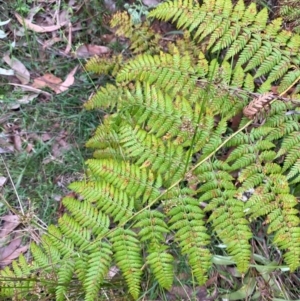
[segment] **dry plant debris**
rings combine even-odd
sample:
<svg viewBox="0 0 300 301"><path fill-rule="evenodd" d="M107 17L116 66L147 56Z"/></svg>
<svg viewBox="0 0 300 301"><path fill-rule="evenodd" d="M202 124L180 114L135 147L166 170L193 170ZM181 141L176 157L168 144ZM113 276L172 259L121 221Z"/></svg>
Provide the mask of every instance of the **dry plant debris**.
<svg viewBox="0 0 300 301"><path fill-rule="evenodd" d="M22 245L22 237L21 232L14 231L20 224L20 218L16 215L10 214L1 217L0 220L3 223L0 223L0 267L8 265L16 258L21 254L28 250L28 245Z"/></svg>

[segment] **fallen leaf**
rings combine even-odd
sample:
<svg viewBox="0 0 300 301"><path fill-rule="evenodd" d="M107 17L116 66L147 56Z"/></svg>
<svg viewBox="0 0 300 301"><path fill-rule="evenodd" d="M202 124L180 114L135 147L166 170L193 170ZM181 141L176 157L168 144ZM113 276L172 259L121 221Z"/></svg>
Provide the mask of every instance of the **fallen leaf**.
<svg viewBox="0 0 300 301"><path fill-rule="evenodd" d="M27 251L28 250L28 246L24 246L20 247L22 241L22 237L18 236L16 236L9 244L4 247L1 247L0 250L0 264L1 266L5 266L11 263L15 258L19 257L19 255Z"/></svg>
<svg viewBox="0 0 300 301"><path fill-rule="evenodd" d="M2 216L0 219L4 221L4 222L1 227L0 232L0 238L2 238L6 236L12 232L20 223L19 218L17 215L5 215L7 216Z"/></svg>
<svg viewBox="0 0 300 301"><path fill-rule="evenodd" d="M4 31L0 30L0 39L5 39L7 36Z"/></svg>
<svg viewBox="0 0 300 301"><path fill-rule="evenodd" d="M23 246L17 249L13 252L7 257L3 260L0 261L0 265L2 266L6 266L12 263L13 260L17 258L22 254L26 252L28 250L28 246Z"/></svg>
<svg viewBox="0 0 300 301"><path fill-rule="evenodd" d="M0 262L12 253L15 249L19 247L22 241L22 238L17 236L18 237L16 237L10 241L10 243L5 246L1 247L0 250Z"/></svg>
<svg viewBox="0 0 300 301"><path fill-rule="evenodd" d="M90 44L91 45L82 45L79 47L78 48L75 53L76 57L81 58L87 58L96 55L106 54L110 52L111 51L109 47L103 46L94 45Z"/></svg>
<svg viewBox="0 0 300 301"><path fill-rule="evenodd" d="M78 68L78 66L76 66L67 76L64 82L59 85L55 91L57 95L67 90L74 82L74 76Z"/></svg>
<svg viewBox="0 0 300 301"><path fill-rule="evenodd" d="M8 55L4 55L3 59L15 72L16 77L20 80L22 84L28 84L30 80L30 76L29 72L26 68L23 63L21 63L18 59L14 58L11 59Z"/></svg>
<svg viewBox="0 0 300 301"><path fill-rule="evenodd" d="M47 73L42 76L38 78L34 79L34 81L32 85L33 88L41 88L48 87L54 91L56 91L58 84L59 86L62 82L63 81L59 78L49 73Z"/></svg>
<svg viewBox="0 0 300 301"><path fill-rule="evenodd" d="M29 153L33 150L34 146L32 143L28 143L25 150L26 150L27 153Z"/></svg>
<svg viewBox="0 0 300 301"><path fill-rule="evenodd" d="M29 95L24 95L24 96L16 100L17 103L22 104L27 104L37 97L39 95L37 94L27 94Z"/></svg>
<svg viewBox="0 0 300 301"><path fill-rule="evenodd" d="M158 5L159 3L159 1L155 0L142 0L143 4L149 7L154 7Z"/></svg>
<svg viewBox="0 0 300 301"><path fill-rule="evenodd" d="M53 143L51 152L53 156L53 157L57 158L61 156L64 152L70 149L71 145L68 144L65 139L67 138L67 133L63 131L55 138L55 142Z"/></svg>
<svg viewBox="0 0 300 301"><path fill-rule="evenodd" d="M62 23L58 25L46 26L41 26L31 23L30 20L23 18L18 14L16 12L15 15L20 24L28 29L33 31L39 33L51 32L59 29L63 26L67 24L67 21L63 22Z"/></svg>
<svg viewBox="0 0 300 301"><path fill-rule="evenodd" d="M44 94L50 97L51 97L53 96L49 93L40 89L35 88L31 86L24 85L12 83L7 83L10 85L16 86L22 88L20 89L23 89L21 90L27 92L25 91L34 92L36 94Z"/></svg>
<svg viewBox="0 0 300 301"><path fill-rule="evenodd" d="M67 46L64 52L65 54L69 54L70 50L71 52L72 46L72 26L71 22L69 22L68 31L68 41Z"/></svg>
<svg viewBox="0 0 300 301"><path fill-rule="evenodd" d="M51 138L50 134L46 133L45 133L41 135L41 138L43 142L47 142L47 141L51 140Z"/></svg>
<svg viewBox="0 0 300 301"><path fill-rule="evenodd" d="M8 20L0 22L0 26L2 26L7 24L11 21L10 20L9 18Z"/></svg>
<svg viewBox="0 0 300 301"><path fill-rule="evenodd" d="M0 69L0 74L3 75L10 76L14 75L14 70L10 69L9 70L1 68Z"/></svg>
<svg viewBox="0 0 300 301"><path fill-rule="evenodd" d="M109 0L104 0L104 4L106 9L110 12L112 13L116 12L117 8L116 9L116 4L115 2L117 1Z"/></svg>
<svg viewBox="0 0 300 301"><path fill-rule="evenodd" d="M0 177L0 188L4 186L7 181L7 177L1 176Z"/></svg>
<svg viewBox="0 0 300 301"><path fill-rule="evenodd" d="M3 154L10 153L14 152L14 148L6 139L0 138L0 154Z"/></svg>
<svg viewBox="0 0 300 301"><path fill-rule="evenodd" d="M22 152L22 140L20 134L17 132L15 132L12 136L12 140L15 150L20 152L21 150Z"/></svg>

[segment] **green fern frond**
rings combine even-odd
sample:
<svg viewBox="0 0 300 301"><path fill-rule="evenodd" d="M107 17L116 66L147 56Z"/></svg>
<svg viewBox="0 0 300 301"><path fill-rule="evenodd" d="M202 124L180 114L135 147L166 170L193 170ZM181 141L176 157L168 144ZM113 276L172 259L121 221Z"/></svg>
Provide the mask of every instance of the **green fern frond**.
<svg viewBox="0 0 300 301"><path fill-rule="evenodd" d="M234 198L237 192L235 187L232 182L232 176L225 170L229 167L221 162L215 162L214 166L212 166L208 163L203 165L195 171L200 181L209 179L209 182L200 186L199 191L201 195L199 199L200 202L210 202L205 208L206 213L212 211L212 212L208 221L211 222L214 229L218 235L226 245L229 253L234 259L237 264L238 269L242 272L244 272L248 269L251 253L249 240L252 236L248 222L244 216L244 205L242 201ZM215 168L220 171L216 172Z"/></svg>
<svg viewBox="0 0 300 301"><path fill-rule="evenodd" d="M97 250L88 255L87 262L86 273L83 285L85 292L85 301L93 301L97 299L98 294L100 286L108 272L112 258L112 254L111 247L108 243L104 242L97 243Z"/></svg>
<svg viewBox="0 0 300 301"><path fill-rule="evenodd" d="M187 95L195 88L198 75L192 66L188 54L184 57L180 56L179 51L176 54L172 55L164 53L160 53L160 55L151 56L149 55L142 55L131 61L121 70L117 77L117 82L128 82L134 79L140 81L147 82L151 85L155 85L172 96L176 95L180 90L183 95Z"/></svg>
<svg viewBox="0 0 300 301"><path fill-rule="evenodd" d="M110 58L93 58L86 64L89 71L105 75L110 80L85 104L85 108L105 110L105 116L86 146L95 149L94 159L88 160L85 181L74 182L69 186L78 196L64 198L62 202L66 210L56 226L51 225L41 239L40 244L31 244L32 262L28 264L23 256L9 268L0 271L0 296L22 300L38 286L55 295L57 300L74 297L72 289L75 283L84 300L97 300L111 266L119 268L134 299L140 298L144 276L166 289L171 289L175 277L174 266L178 254L184 258L199 285L203 285L209 276L214 248L212 236L217 235L241 273L246 274L252 255L250 240L255 235L249 224L264 220L274 244L282 251L284 260L292 271L300 266L299 214L297 200L291 193L298 188L300 180L299 134L300 130L297 101L289 102L289 96L275 100L275 94L256 108L251 120L240 115L255 102L264 97L256 92L275 90L276 85L279 93L291 88L291 98L296 99L299 92L300 36L282 29L282 19L269 20L266 9L258 10L255 3L246 6L243 0L204 0L201 5L194 0L175 0L164 2L150 12L149 16L172 22L184 31L172 32L172 42L155 34L147 20L142 24L134 24L127 13L118 13L111 21L118 35L127 37L128 46L122 55ZM4 281L10 277L19 278L14 282ZM170 233L175 241L169 242ZM42 279L37 284L37 275Z"/></svg>
<svg viewBox="0 0 300 301"><path fill-rule="evenodd" d="M114 55L110 58L104 57L100 57L96 56L92 58L86 63L85 67L87 71L92 72L98 74L102 74L115 76L123 65L123 59L121 55Z"/></svg>
<svg viewBox="0 0 300 301"><path fill-rule="evenodd" d="M140 292L140 288L142 273L142 260L140 244L139 240L136 237L136 233L128 229L118 228L109 235L113 250L114 254L114 259L120 268L123 273L125 278L131 294L137 300Z"/></svg>
<svg viewBox="0 0 300 301"><path fill-rule="evenodd" d="M91 110L97 108L99 108L104 109L109 108L113 109L118 103L120 101L122 101L122 89L119 88L114 85L108 85L104 87L101 87L84 105L84 106L87 110Z"/></svg>
<svg viewBox="0 0 300 301"><path fill-rule="evenodd" d="M57 301L61 301L65 300L65 297L68 291L68 288L72 279L75 269L75 262L70 258L66 258L63 261L62 265L59 269L58 274L58 284L56 288L56 299Z"/></svg>
<svg viewBox="0 0 300 301"><path fill-rule="evenodd" d="M183 254L188 255L188 261L192 269L192 273L197 279L199 284L201 285L205 282L207 278L206 274L211 265L211 255L207 247L210 241L210 236L206 233L207 231L203 220L204 214L200 208L197 200L189 197L181 197L170 202L176 204L168 213L170 228L172 230L176 230L175 239L178 242Z"/></svg>
<svg viewBox="0 0 300 301"><path fill-rule="evenodd" d="M158 197L160 193L159 189L162 183L160 177L156 177L152 172L141 169L137 166L124 162L117 162L113 160L101 160L91 159L86 162L95 176L100 177L108 183L112 185L118 189L127 193L131 196L135 198L143 197L143 203L150 200L154 199Z"/></svg>
<svg viewBox="0 0 300 301"><path fill-rule="evenodd" d="M206 50L208 52L215 53L225 48L229 48L225 56L225 62L238 54L236 66L239 66L239 73L242 72L241 66L245 74L248 72L255 72L254 78L261 78L265 75L269 75L267 83L262 87L260 91L267 91L275 80L283 78L283 82L280 86L280 92L284 91L292 82L292 78L296 78L298 73L293 70L292 60L299 60L300 53L299 48L300 39L296 34L292 35L282 30L282 20L278 18L267 24L268 16L267 9L265 8L258 12L255 3L251 3L246 9L243 0L240 0L233 8L230 0L226 0L218 4L214 2L205 2L199 6L194 4L193 1L167 1L153 10L150 14L151 17L155 17L166 21L171 20L176 23L177 27L187 29L191 34L192 38L196 41L207 39ZM241 76L239 76L240 80L233 85L241 88ZM283 57L289 57L288 61ZM246 67L243 66L247 63Z"/></svg>
<svg viewBox="0 0 300 301"><path fill-rule="evenodd" d="M279 9L279 13L287 23L290 28L299 34L300 32L300 24L299 20L300 16L299 4L298 0L284 0L280 2Z"/></svg>
<svg viewBox="0 0 300 301"><path fill-rule="evenodd" d="M130 39L130 48L135 54L140 53L155 53L159 52L159 45L158 41L160 40L161 36L150 28L148 21L146 21L142 24L134 24L131 19L131 18L127 12L117 12L113 17L110 23L111 27L116 27L116 35L123 36Z"/></svg>
<svg viewBox="0 0 300 301"><path fill-rule="evenodd" d="M75 199L70 197L66 197L62 200L63 204L69 211L72 215L75 221L82 227L91 229L92 233L95 235L104 235L108 231L110 223L109 217L105 215L100 211L89 203L88 201L79 202Z"/></svg>
<svg viewBox="0 0 300 301"><path fill-rule="evenodd" d="M121 221L131 217L133 213L134 203L134 199L124 191L123 191L104 182L101 181L97 182L91 182L87 183L83 182L75 182L70 185L70 188L85 198L87 202L96 203L97 206L103 213L112 217L114 221ZM100 229L104 230L106 228L101 227Z"/></svg>
<svg viewBox="0 0 300 301"><path fill-rule="evenodd" d="M167 248L165 241L165 236L169 231L168 227L164 220L165 218L164 214L158 211L154 210L150 211L147 210L139 214L136 218L137 223L133 226L136 228L140 228L138 234L142 242L147 242L148 248L148 255L146 261L149 265L156 279L157 279L161 286L167 289L170 289L172 285L174 272L173 271L173 259L172 255L166 252Z"/></svg>

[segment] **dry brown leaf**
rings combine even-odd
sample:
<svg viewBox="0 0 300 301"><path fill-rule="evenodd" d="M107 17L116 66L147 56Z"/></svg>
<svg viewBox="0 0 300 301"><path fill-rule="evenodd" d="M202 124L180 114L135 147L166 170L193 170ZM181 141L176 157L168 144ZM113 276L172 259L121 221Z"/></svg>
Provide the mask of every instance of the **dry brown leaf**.
<svg viewBox="0 0 300 301"><path fill-rule="evenodd" d="M11 263L15 258L19 257L19 255L27 251L28 250L28 246L22 246L20 247L22 240L23 239L19 236L15 237L7 246L0 248L0 264L1 266L5 266Z"/></svg>
<svg viewBox="0 0 300 301"><path fill-rule="evenodd" d="M54 91L57 93L55 94L59 94L63 92L68 90L68 89L74 82L74 76L78 68L78 64L67 76L64 82L62 83L58 86L56 88Z"/></svg>
<svg viewBox="0 0 300 301"><path fill-rule="evenodd" d="M43 49L49 48L50 47L56 43L62 41L62 38L58 37L54 37L50 39L43 42Z"/></svg>
<svg viewBox="0 0 300 301"><path fill-rule="evenodd" d="M5 259L0 261L0 263L3 267L4 266L11 264L14 259L18 258L21 254L25 253L28 249L28 246L23 246L17 249L13 252L6 258Z"/></svg>
<svg viewBox="0 0 300 301"><path fill-rule="evenodd" d="M12 136L12 140L15 150L20 152L21 150L22 152L22 139L19 133L17 132L15 132Z"/></svg>
<svg viewBox="0 0 300 301"><path fill-rule="evenodd" d="M51 137L49 133L45 133L41 135L41 138L43 142L47 142L47 141L51 140Z"/></svg>
<svg viewBox="0 0 300 301"><path fill-rule="evenodd" d="M6 236L12 232L20 223L19 218L17 215L5 215L7 216L2 216L0 219L5 222L1 225L0 234L0 238L2 238Z"/></svg>
<svg viewBox="0 0 300 301"><path fill-rule="evenodd" d="M0 154L10 153L14 152L14 148L11 144L7 139L0 138Z"/></svg>
<svg viewBox="0 0 300 301"><path fill-rule="evenodd" d="M59 23L63 23L65 22L69 23L70 21L70 11L66 9L64 10L62 10L59 15Z"/></svg>
<svg viewBox="0 0 300 301"><path fill-rule="evenodd" d="M26 91L32 92L36 94L40 94L41 93L50 97L51 97L53 96L49 93L40 89L35 88L31 86L18 84L13 83L9 83L9 85L13 85L14 86L19 87L23 90L22 91L28 92Z"/></svg>
<svg viewBox="0 0 300 301"><path fill-rule="evenodd" d="M67 24L67 21L63 22L62 23L58 25L46 26L41 26L31 23L30 20L22 18L19 14L15 13L15 15L20 24L28 29L33 31L39 33L51 32L59 29L63 26Z"/></svg>
<svg viewBox="0 0 300 301"><path fill-rule="evenodd" d="M67 134L67 132L63 131L57 136L59 137L56 137L55 142L52 146L52 150L51 152L54 158L58 158L59 157L66 151L70 149L71 145L66 142Z"/></svg>
<svg viewBox="0 0 300 301"><path fill-rule="evenodd" d="M30 76L29 72L26 68L23 63L21 63L18 59L14 58L11 59L8 55L5 55L4 54L3 59L15 72L16 77L20 80L22 84L28 84L30 80Z"/></svg>
<svg viewBox="0 0 300 301"><path fill-rule="evenodd" d="M68 35L68 41L67 46L64 52L66 53L64 54L69 54L70 50L71 52L72 46L72 25L70 21L69 23L68 30L69 28Z"/></svg>
<svg viewBox="0 0 300 301"><path fill-rule="evenodd" d="M48 87L54 91L56 91L57 87L62 83L62 80L59 78L49 73L47 73L42 76L38 78L35 79L32 85L33 88L41 88Z"/></svg>
<svg viewBox="0 0 300 301"><path fill-rule="evenodd" d="M13 235L16 237L12 239L11 239L9 243L4 246L3 245L0 249L0 262L7 257L15 250L19 247L22 241L22 238L19 236Z"/></svg>
<svg viewBox="0 0 300 301"><path fill-rule="evenodd" d="M111 51L109 47L103 46L94 45L90 44L91 45L83 45L79 47L76 51L75 55L79 58L87 58L96 55L106 54L110 52Z"/></svg>

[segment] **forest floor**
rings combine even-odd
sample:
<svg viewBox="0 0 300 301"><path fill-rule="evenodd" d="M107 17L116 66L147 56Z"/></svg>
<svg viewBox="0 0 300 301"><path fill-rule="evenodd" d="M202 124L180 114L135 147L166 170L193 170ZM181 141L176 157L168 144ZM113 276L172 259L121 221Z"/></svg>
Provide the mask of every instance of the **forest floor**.
<svg viewBox="0 0 300 301"><path fill-rule="evenodd" d="M106 1L102 3L96 0L84 1L0 1L0 153L0 216L2 220L0 232L0 261L2 267L8 265L21 253L25 253L31 240L38 237L49 224L56 221L62 214L61 199L69 193L68 184L83 177L85 166L84 161L91 155L91 151L85 148L85 143L100 122L103 112L90 112L82 109L83 104L101 83L102 78L85 72L84 66L87 59L95 55L105 55L113 53L122 47L116 39L108 24L111 13L123 7L123 1ZM30 240L22 240L20 233L27 235L29 233ZM41 228L40 233L36 233L37 227Z"/></svg>

